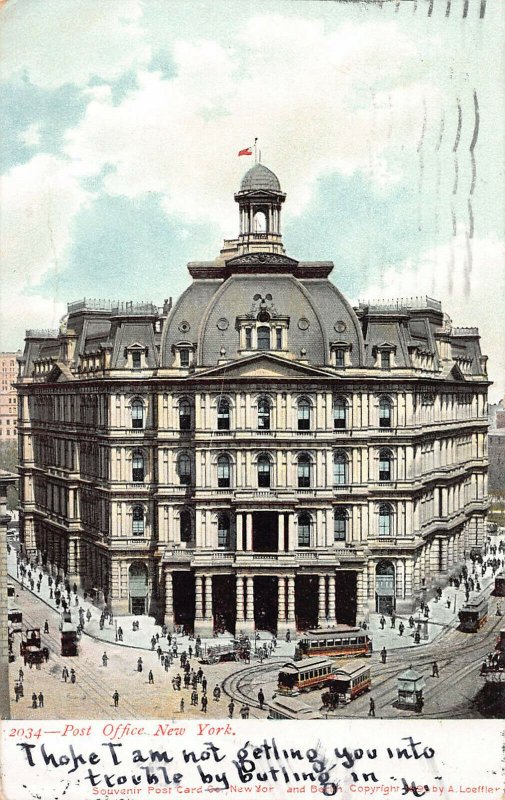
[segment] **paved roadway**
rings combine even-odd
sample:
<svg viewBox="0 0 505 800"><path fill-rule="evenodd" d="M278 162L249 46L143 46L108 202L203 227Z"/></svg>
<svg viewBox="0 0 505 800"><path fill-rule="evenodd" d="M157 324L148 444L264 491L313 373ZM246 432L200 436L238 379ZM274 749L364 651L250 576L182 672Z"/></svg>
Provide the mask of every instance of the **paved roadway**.
<svg viewBox="0 0 505 800"><path fill-rule="evenodd" d="M51 659L39 669L24 667L19 654L10 666L10 691L12 702L12 718L26 719L45 718L199 718L203 716L200 706L191 707L189 690L173 691L171 677L180 671L177 659L168 673L162 668L155 652L103 642L85 634L81 637L79 657L67 658L60 656L59 615L28 590L21 591L18 584L16 604L22 609L24 626L42 627L44 620L48 618L50 633L43 636L43 644L49 647ZM503 618L495 616L496 600L491 599L488 623L477 634L466 634L449 628L432 643L390 652L386 665L381 664L378 653L374 653L371 662L373 682L372 692L376 705L376 717L395 717L416 714L398 710L393 705L397 695L396 676L411 664L426 676L424 717L479 718L486 716L505 716L503 697L494 695L494 707L485 709L479 667L493 647L497 633L503 625ZM235 718L242 703L247 702L251 708L251 716L265 717L267 712L258 710L257 694L261 686L267 698L274 692L279 665L286 657L247 667L233 663L204 666L209 696L208 717L227 718L230 696L236 701ZM364 695L329 716L362 717L368 715L369 695ZM24 672L24 698L15 704L13 686L21 665ZM64 665L76 668L77 684L65 683L60 676ZM31 709L32 691L44 693L44 709ZM316 709L320 707L320 691L303 695L303 700ZM219 702L213 701L212 690L217 682L225 688ZM431 664L436 658L439 668L440 678L431 678ZM112 695L116 688L120 695L119 708L114 708ZM143 673L136 672L138 656L144 660ZM102 667L102 655L105 649L109 657L108 666ZM20 635L16 633L14 651L18 655ZM154 684L148 684L149 668L154 672ZM184 712L179 711L181 696L185 702Z"/></svg>

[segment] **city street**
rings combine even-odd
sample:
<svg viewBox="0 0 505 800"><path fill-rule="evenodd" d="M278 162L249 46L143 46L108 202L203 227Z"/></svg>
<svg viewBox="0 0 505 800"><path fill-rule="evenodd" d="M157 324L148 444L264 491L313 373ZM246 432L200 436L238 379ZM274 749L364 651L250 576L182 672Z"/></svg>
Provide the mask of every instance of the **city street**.
<svg viewBox="0 0 505 800"><path fill-rule="evenodd" d="M9 557L9 568L16 595L11 604L22 610L24 628L49 626L49 633L42 634L42 645L49 649L49 661L30 668L19 655L20 633L15 634L14 645L15 661L10 664L11 715L13 719L70 718L200 718L206 716L201 707L202 684L197 685L198 703L191 705L191 688L174 690L171 679L184 672L180 667L179 654L195 643L187 637L177 636L178 653L169 669L165 669L150 643L153 636L161 630L150 617L120 617L101 629L99 625L100 611L80 595L77 602L91 613L80 641L78 657L62 657L60 647L60 614L49 594L47 575L43 577L38 594L16 580L16 553L13 547ZM367 716L370 696L375 700L376 717L417 716L414 711L399 711L394 704L397 697L397 675L411 665L423 674L425 681L423 718L475 718L504 716L504 697L497 693L488 698L478 671L493 646L504 619L496 614L499 598L490 598L488 622L475 634L457 631L457 611L464 599L455 588L448 586L438 602L430 602L430 622L423 627L427 639L416 646L407 622L405 635L401 637L388 621L383 631L378 615L371 615L370 628L374 643L374 652L371 659L372 689L348 705L326 714L322 708L320 691L306 692L302 699L317 713L330 718ZM266 717L268 711L259 709L257 695L261 687L268 701L275 692L279 667L293 656L294 642L279 641L270 658L263 661L253 658L250 665L233 662L202 666L207 685L208 705L206 715L210 718L228 718L230 698L234 701L233 717L237 718L244 703L250 707L250 717ZM22 667L24 696L15 702L14 685ZM65 666L76 671L76 684L64 680L62 673ZM44 708L32 708L32 693L44 695ZM481 581L488 594L494 584L490 570ZM271 635L263 632L257 644L270 644ZM116 642L118 624L124 629L124 642ZM388 652L386 664L381 663L379 652L385 646ZM213 691L216 684L222 689L219 700L214 700ZM440 677L432 677L432 663L436 660ZM167 640L160 636L159 643L164 652L168 649ZM196 671L200 665L194 655L190 664ZM139 620L139 632L132 631L133 620ZM119 694L118 706L114 706L113 695L116 690ZM216 644L216 639L209 639L203 646ZM138 658L142 660L142 672L138 671ZM104 652L107 656L107 666L102 665ZM149 682L149 670L153 672L153 683Z"/></svg>

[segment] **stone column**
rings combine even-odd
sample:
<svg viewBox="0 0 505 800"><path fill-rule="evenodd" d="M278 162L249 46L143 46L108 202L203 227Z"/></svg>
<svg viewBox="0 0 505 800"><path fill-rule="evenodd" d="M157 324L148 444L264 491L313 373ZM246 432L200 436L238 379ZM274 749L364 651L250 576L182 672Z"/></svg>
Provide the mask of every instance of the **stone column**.
<svg viewBox="0 0 505 800"><path fill-rule="evenodd" d="M236 516L236 551L243 551L243 513L238 512Z"/></svg>
<svg viewBox="0 0 505 800"><path fill-rule="evenodd" d="M202 583L202 576L198 574L195 577L195 622L203 620L203 606Z"/></svg>
<svg viewBox="0 0 505 800"><path fill-rule="evenodd" d="M293 553L296 548L295 530L294 517L294 513L290 512L288 516L288 551Z"/></svg>
<svg viewBox="0 0 505 800"><path fill-rule="evenodd" d="M356 612L357 620L361 621L368 619L369 610L367 600L367 573L365 569L361 572L356 572L356 582L357 604Z"/></svg>
<svg viewBox="0 0 505 800"><path fill-rule="evenodd" d="M336 596L335 592L336 588L336 577L334 574L330 574L328 578L328 622L330 626L334 626L337 622L336 613Z"/></svg>
<svg viewBox="0 0 505 800"><path fill-rule="evenodd" d="M278 576L278 612L277 635L284 635L287 629L286 620L286 580L284 576Z"/></svg>
<svg viewBox="0 0 505 800"><path fill-rule="evenodd" d="M285 548L284 545L284 532L285 524L284 513L280 512L278 515L278 551L283 552Z"/></svg>
<svg viewBox="0 0 505 800"><path fill-rule="evenodd" d="M318 626L321 627L325 626L326 622L326 575L319 575L318 596Z"/></svg>
<svg viewBox="0 0 505 800"><path fill-rule="evenodd" d="M252 523L252 513L248 512L246 515L246 551L251 552L253 548Z"/></svg>
<svg viewBox="0 0 505 800"><path fill-rule="evenodd" d="M444 574L448 569L448 542L445 538L440 540L441 548L442 548L441 553L441 570Z"/></svg>
<svg viewBox="0 0 505 800"><path fill-rule="evenodd" d="M295 577L291 576L287 578L288 584L288 596L287 619L287 627L290 629L292 638L296 633L296 627L295 604Z"/></svg>
<svg viewBox="0 0 505 800"><path fill-rule="evenodd" d="M254 580L253 576L245 576L246 595L245 612L244 631L249 634L253 633L255 629L254 612Z"/></svg>
<svg viewBox="0 0 505 800"><path fill-rule="evenodd" d="M243 629L245 620L244 613L244 579L242 575L237 575L236 580L236 633Z"/></svg>
<svg viewBox="0 0 505 800"><path fill-rule="evenodd" d="M165 608L164 623L168 626L169 631L173 631L175 626L173 600L173 573L167 569L165 572Z"/></svg>

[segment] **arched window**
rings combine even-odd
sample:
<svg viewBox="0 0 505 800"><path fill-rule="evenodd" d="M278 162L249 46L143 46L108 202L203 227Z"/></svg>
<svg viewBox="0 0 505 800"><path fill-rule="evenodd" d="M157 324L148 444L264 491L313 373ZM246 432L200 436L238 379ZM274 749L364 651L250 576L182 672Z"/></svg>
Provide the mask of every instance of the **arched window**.
<svg viewBox="0 0 505 800"><path fill-rule="evenodd" d="M379 536L391 536L392 534L393 513L392 508L389 504L385 503L380 505L379 510Z"/></svg>
<svg viewBox="0 0 505 800"><path fill-rule="evenodd" d="M144 426L144 406L143 402L139 399L134 399L131 404L131 408L132 428L137 429L142 429Z"/></svg>
<svg viewBox="0 0 505 800"><path fill-rule="evenodd" d="M345 429L347 426L347 401L343 398L340 397L335 399L333 406L333 415L334 429Z"/></svg>
<svg viewBox="0 0 505 800"><path fill-rule="evenodd" d="M145 478L145 461L143 453L140 451L134 451L132 458L132 478L133 482L143 482Z"/></svg>
<svg viewBox="0 0 505 800"><path fill-rule="evenodd" d="M270 430L270 403L268 399L264 398L260 398L258 402L258 429L263 430Z"/></svg>
<svg viewBox="0 0 505 800"><path fill-rule="evenodd" d="M218 548L229 549L230 547L230 520L227 514L220 514L218 518Z"/></svg>
<svg viewBox="0 0 505 800"><path fill-rule="evenodd" d="M144 508L139 505L134 505L132 511L132 532L133 536L144 536L145 527Z"/></svg>
<svg viewBox="0 0 505 800"><path fill-rule="evenodd" d="M340 485L348 483L348 461L346 453L339 449L334 455L333 464L333 485Z"/></svg>
<svg viewBox="0 0 505 800"><path fill-rule="evenodd" d="M298 407L297 424L298 430L310 430L310 425L311 407L309 401L305 398L301 398L298 403Z"/></svg>
<svg viewBox="0 0 505 800"><path fill-rule="evenodd" d="M177 471L181 485L189 485L191 482L191 461L190 457L187 453L183 453L179 455L177 463Z"/></svg>
<svg viewBox="0 0 505 800"><path fill-rule="evenodd" d="M311 518L306 512L299 514L298 519L298 547L310 547L310 540Z"/></svg>
<svg viewBox="0 0 505 800"><path fill-rule="evenodd" d="M217 472L218 486L223 488L230 487L230 458L226 455L220 455L217 460Z"/></svg>
<svg viewBox="0 0 505 800"><path fill-rule="evenodd" d="M258 475L258 487L263 488L270 487L271 483L271 465L270 460L267 455L262 455L257 459Z"/></svg>
<svg viewBox="0 0 505 800"><path fill-rule="evenodd" d="M229 430L230 426L230 408L229 401L225 398L220 398L218 402L217 409L217 423L218 430Z"/></svg>
<svg viewBox="0 0 505 800"><path fill-rule="evenodd" d="M392 478L392 455L391 451L386 449L381 449L379 455L379 481L390 481Z"/></svg>
<svg viewBox="0 0 505 800"><path fill-rule="evenodd" d="M379 403L379 426L382 428L390 428L392 425L392 403L390 399L386 397L381 397Z"/></svg>
<svg viewBox="0 0 505 800"><path fill-rule="evenodd" d="M298 484L298 488L305 488L310 487L311 483L311 460L307 454L302 454L298 456L297 466Z"/></svg>
<svg viewBox="0 0 505 800"><path fill-rule="evenodd" d="M186 399L182 399L179 404L179 426L180 430L191 430L191 407L189 401Z"/></svg>
<svg viewBox="0 0 505 800"><path fill-rule="evenodd" d="M346 508L337 508L334 513L334 541L345 541L347 537L348 521L349 517L348 512Z"/></svg>
<svg viewBox="0 0 505 800"><path fill-rule="evenodd" d="M257 346L258 350L270 350L270 336L271 332L269 326L259 326L257 329Z"/></svg>
<svg viewBox="0 0 505 800"><path fill-rule="evenodd" d="M191 515L189 511L184 508L180 513L180 538L181 542L190 542L192 539L192 524Z"/></svg>

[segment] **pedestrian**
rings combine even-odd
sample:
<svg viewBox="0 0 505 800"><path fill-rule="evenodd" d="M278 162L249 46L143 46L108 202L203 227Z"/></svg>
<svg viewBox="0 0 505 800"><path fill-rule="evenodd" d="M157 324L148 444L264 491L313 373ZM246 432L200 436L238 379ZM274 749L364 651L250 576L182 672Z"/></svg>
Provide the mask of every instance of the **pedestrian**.
<svg viewBox="0 0 505 800"><path fill-rule="evenodd" d="M22 668L19 669L18 678L21 683L22 683L24 678L24 673L22 669Z"/></svg>
<svg viewBox="0 0 505 800"><path fill-rule="evenodd" d="M380 654L381 656L382 663L384 664L386 663L387 655L387 651L385 647L383 647Z"/></svg>
<svg viewBox="0 0 505 800"><path fill-rule="evenodd" d="M62 670L62 678L64 681L66 683L69 676L69 672L67 666L65 665Z"/></svg>
<svg viewBox="0 0 505 800"><path fill-rule="evenodd" d="M230 704L229 702L228 707L229 717L233 719L233 715L235 707L233 700L230 700Z"/></svg>
<svg viewBox="0 0 505 800"><path fill-rule="evenodd" d="M373 698L371 696L370 698L369 705L369 709L368 716L372 716L375 717L375 702Z"/></svg>
<svg viewBox="0 0 505 800"><path fill-rule="evenodd" d="M396 618L394 613L392 613L391 616L391 628L393 629L395 628Z"/></svg>
<svg viewBox="0 0 505 800"><path fill-rule="evenodd" d="M221 690L218 684L216 684L213 691L213 697L215 702L219 701L221 693Z"/></svg>
<svg viewBox="0 0 505 800"><path fill-rule="evenodd" d="M143 664L142 659L143 658L139 657L137 663L137 670L140 674L141 673L143 669Z"/></svg>
<svg viewBox="0 0 505 800"><path fill-rule="evenodd" d="M102 663L104 667L107 667L108 661L108 657L105 651L102 656Z"/></svg>
<svg viewBox="0 0 505 800"><path fill-rule="evenodd" d="M154 678L152 670L149 670L148 676L148 680L149 684L154 684Z"/></svg>
<svg viewBox="0 0 505 800"><path fill-rule="evenodd" d="M76 682L76 674L74 669L72 668L70 672L70 679L72 684L75 684Z"/></svg>
<svg viewBox="0 0 505 800"><path fill-rule="evenodd" d="M43 708L44 706L44 697L41 691L38 696L38 706L39 708Z"/></svg>
<svg viewBox="0 0 505 800"><path fill-rule="evenodd" d="M450 598L447 598L446 603L447 608L449 609L451 605L451 602Z"/></svg>
<svg viewBox="0 0 505 800"><path fill-rule="evenodd" d="M261 711L263 708L265 697L262 689L260 688L259 692L258 693L258 699Z"/></svg>
<svg viewBox="0 0 505 800"><path fill-rule="evenodd" d="M207 697L204 693L201 699L201 709L203 713L207 713L208 698Z"/></svg>
<svg viewBox="0 0 505 800"><path fill-rule="evenodd" d="M193 650L191 645L189 645L188 650L188 654L190 660L192 658Z"/></svg>
<svg viewBox="0 0 505 800"><path fill-rule="evenodd" d="M35 709L37 708L37 695L34 691L32 694L32 708Z"/></svg>
<svg viewBox="0 0 505 800"><path fill-rule="evenodd" d="M114 703L114 707L118 707L119 699L119 694L117 690L115 690L112 696L112 697Z"/></svg>
<svg viewBox="0 0 505 800"><path fill-rule="evenodd" d="M181 698L180 703L180 712L183 713L184 711L185 703L184 698Z"/></svg>
<svg viewBox="0 0 505 800"><path fill-rule="evenodd" d="M419 644L420 642L420 638L421 638L419 629L418 631L417 629L414 636L414 640L416 644Z"/></svg>
<svg viewBox="0 0 505 800"><path fill-rule="evenodd" d="M46 618L44 625L44 633L47 634L49 633L49 628L48 621Z"/></svg>
<svg viewBox="0 0 505 800"><path fill-rule="evenodd" d="M439 677L439 672L438 665L436 661L434 661L432 665L432 677Z"/></svg>
<svg viewBox="0 0 505 800"><path fill-rule="evenodd" d="M202 689L205 693L207 689L207 680L204 675L204 677L202 679Z"/></svg>
<svg viewBox="0 0 505 800"><path fill-rule="evenodd" d="M198 700L198 693L194 688L193 691L191 693L191 705L193 706L197 706Z"/></svg>
<svg viewBox="0 0 505 800"><path fill-rule="evenodd" d="M385 617L382 615L380 619L381 630L382 629L383 631L386 623Z"/></svg>
<svg viewBox="0 0 505 800"><path fill-rule="evenodd" d="M399 635L402 636L404 632L405 627L403 623L404 622L400 622L399 629L398 627L399 633Z"/></svg>

